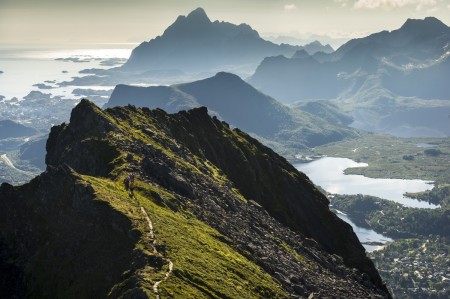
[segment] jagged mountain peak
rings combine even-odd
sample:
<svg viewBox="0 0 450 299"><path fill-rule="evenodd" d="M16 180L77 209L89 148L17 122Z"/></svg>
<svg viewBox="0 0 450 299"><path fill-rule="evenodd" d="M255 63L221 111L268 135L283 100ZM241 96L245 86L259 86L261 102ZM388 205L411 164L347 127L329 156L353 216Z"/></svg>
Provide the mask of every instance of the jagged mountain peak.
<svg viewBox="0 0 450 299"><path fill-rule="evenodd" d="M191 21L205 21L210 22L210 20L206 13L206 12L203 8L199 7L188 14L186 18L187 19Z"/></svg>
<svg viewBox="0 0 450 299"><path fill-rule="evenodd" d="M202 8L197 8L186 16L180 15L173 24L168 27L164 32L163 37L169 38L184 39L188 39L198 35L200 37L203 35L209 36L208 35L214 34L211 28L212 23L206 13Z"/></svg>
<svg viewBox="0 0 450 299"><path fill-rule="evenodd" d="M190 12L187 16L181 15L177 17L176 21L168 28L174 28L188 26L198 26L200 25L207 26L211 24L211 21L203 8L198 8Z"/></svg>

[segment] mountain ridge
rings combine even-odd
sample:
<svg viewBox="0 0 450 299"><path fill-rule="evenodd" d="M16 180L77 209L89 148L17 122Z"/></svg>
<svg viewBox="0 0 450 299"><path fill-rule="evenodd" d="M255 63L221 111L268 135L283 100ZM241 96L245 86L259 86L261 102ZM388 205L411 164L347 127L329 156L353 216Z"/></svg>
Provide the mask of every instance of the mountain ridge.
<svg viewBox="0 0 450 299"><path fill-rule="evenodd" d="M72 110L70 123L53 127L47 143L47 171L27 184L15 187L5 184L0 186L0 248L7 248L0 256L0 267L5 262L17 267L24 273L27 295L71 297L87 296L141 298L154 297L153 286L167 271L167 261L154 254L148 239L148 224L142 212L143 207L156 227L155 237L160 241L158 251L170 257L174 264L173 274L158 286L160 296L191 298L224 297L234 298L251 297L277 298L336 295L343 296L384 298L390 297L378 274L350 227L329 211L327 200L304 175L299 173L287 161L240 130L231 130L227 124L209 116L205 107L170 115L161 110L138 109L131 106L102 110L85 99ZM125 190L121 180L132 170L136 175L135 188L131 194ZM232 164L254 173L249 176L236 173ZM268 193L258 192L259 182L265 183ZM353 270L344 265L352 265L361 271ZM287 208L294 203L298 210Z"/></svg>

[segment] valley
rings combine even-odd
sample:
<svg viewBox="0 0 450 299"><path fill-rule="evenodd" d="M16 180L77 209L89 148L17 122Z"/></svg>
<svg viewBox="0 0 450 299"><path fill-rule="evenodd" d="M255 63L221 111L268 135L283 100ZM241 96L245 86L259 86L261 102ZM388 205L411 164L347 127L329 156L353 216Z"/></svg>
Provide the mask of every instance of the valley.
<svg viewBox="0 0 450 299"><path fill-rule="evenodd" d="M311 154L350 158L355 161L367 163L368 167L353 167L345 169L345 175L357 174L375 178L427 179L434 182L429 191L413 192L405 192L411 201L419 202L422 207L429 205L439 205L439 208L413 208L397 204L393 201L361 194L368 194L363 190L359 195L329 194L332 209L345 213L349 219L364 230L371 230L395 240L384 244L383 249L369 252L368 254L376 264L381 276L386 280L391 291L397 298L447 298L449 288L449 278L448 267L450 260L448 256L450 224L450 179L449 138L400 138L389 136L368 135L357 140L348 140L315 148Z"/></svg>

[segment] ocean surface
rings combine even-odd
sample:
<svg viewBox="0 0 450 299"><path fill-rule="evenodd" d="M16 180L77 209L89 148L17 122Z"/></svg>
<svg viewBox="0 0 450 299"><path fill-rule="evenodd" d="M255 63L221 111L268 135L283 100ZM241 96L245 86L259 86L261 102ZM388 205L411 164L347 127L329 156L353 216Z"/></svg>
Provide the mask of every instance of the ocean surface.
<svg viewBox="0 0 450 299"><path fill-rule="evenodd" d="M74 50L56 49L0 49L0 70L4 73L0 73L0 95L7 100L14 98L22 99L33 90L67 98L74 98L72 92L74 88L84 88L80 86L59 87L58 83L69 81L74 77L81 77L85 75L78 73L84 69L97 68L104 69L111 68L111 65L105 65L104 62L129 58L132 49L78 49ZM88 88L99 90L111 89L112 87L89 86ZM34 84L44 84L47 88L40 88Z"/></svg>

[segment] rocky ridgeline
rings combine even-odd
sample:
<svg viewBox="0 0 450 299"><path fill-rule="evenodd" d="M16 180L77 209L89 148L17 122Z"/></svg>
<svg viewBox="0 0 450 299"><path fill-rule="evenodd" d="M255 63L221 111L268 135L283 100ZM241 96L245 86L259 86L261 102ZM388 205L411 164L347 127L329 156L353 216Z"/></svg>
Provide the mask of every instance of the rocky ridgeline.
<svg viewBox="0 0 450 299"><path fill-rule="evenodd" d="M320 194L306 176L298 172L284 159L246 134L208 115L205 107L170 115L161 110L137 109L131 106L114 108L103 111L87 100L83 100L72 112L71 122L53 128L47 143L47 171L25 186L15 187L3 184L0 191L0 269L9 269L13 276L2 282L6 291L25 285L29 294L76 297L70 290L82 290L82 296L148 297L146 281L166 266L161 258L151 254L149 245L142 239L146 231L137 220L140 214L134 201L141 200L141 204L156 203L160 208L149 209L157 227L164 221L162 210L176 217L183 214L191 215L219 233L214 236L214 246L231 248L242 257L239 263L227 265L225 281L234 273L239 273L239 280L253 284L251 276L239 268L244 259L256 265L280 287L266 285L252 286L251 292L238 296L274 298L291 297L296 298L307 297L313 293L319 297L383 298L389 296L376 270L350 227L329 211L327 199ZM184 240L168 240L163 252L173 255L175 267L169 279L160 285L162 298L176 296L177 289L193 288L205 297L238 297L212 287L207 277L195 277L182 262L190 256L177 257ZM136 172L138 183L133 197L119 197L120 181L130 171ZM59 274L70 256L73 268L69 278ZM205 252L205 259L197 265L208 268L215 263L206 257L208 244L196 251ZM165 228L159 228L156 232L158 239L164 239ZM195 296L179 291L179 295L187 298ZM187 235L182 238L201 239L196 235ZM177 226L169 228L176 234ZM109 279L98 279L104 275Z"/></svg>

